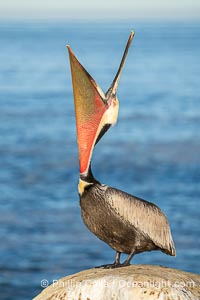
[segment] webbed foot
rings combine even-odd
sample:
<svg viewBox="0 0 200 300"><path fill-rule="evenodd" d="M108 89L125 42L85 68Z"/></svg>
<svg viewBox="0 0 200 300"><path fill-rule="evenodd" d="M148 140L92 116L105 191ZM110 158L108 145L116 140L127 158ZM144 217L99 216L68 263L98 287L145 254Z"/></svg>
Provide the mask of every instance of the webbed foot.
<svg viewBox="0 0 200 300"><path fill-rule="evenodd" d="M128 257L123 263L120 263L120 257L121 253L117 251L116 254L116 258L114 263L112 264L107 264L95 267L96 268L109 269L113 269L123 267L129 266L130 264L130 262L135 252L135 250L133 250Z"/></svg>
<svg viewBox="0 0 200 300"><path fill-rule="evenodd" d="M122 264L118 264L114 263L112 264L108 264L97 266L95 268L110 269L118 268L122 266Z"/></svg>
<svg viewBox="0 0 200 300"><path fill-rule="evenodd" d="M117 251L116 254L115 262L112 264L108 264L95 267L96 268L108 269L112 269L121 267L120 261L120 257L121 253Z"/></svg>

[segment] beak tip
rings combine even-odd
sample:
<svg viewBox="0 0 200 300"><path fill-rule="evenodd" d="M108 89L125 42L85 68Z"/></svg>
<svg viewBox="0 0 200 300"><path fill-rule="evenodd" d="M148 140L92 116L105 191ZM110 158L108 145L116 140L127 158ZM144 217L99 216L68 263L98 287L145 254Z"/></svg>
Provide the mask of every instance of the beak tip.
<svg viewBox="0 0 200 300"><path fill-rule="evenodd" d="M66 47L71 54L72 51L70 45L67 44Z"/></svg>
<svg viewBox="0 0 200 300"><path fill-rule="evenodd" d="M131 31L130 38L132 39L134 37L135 33L132 29Z"/></svg>

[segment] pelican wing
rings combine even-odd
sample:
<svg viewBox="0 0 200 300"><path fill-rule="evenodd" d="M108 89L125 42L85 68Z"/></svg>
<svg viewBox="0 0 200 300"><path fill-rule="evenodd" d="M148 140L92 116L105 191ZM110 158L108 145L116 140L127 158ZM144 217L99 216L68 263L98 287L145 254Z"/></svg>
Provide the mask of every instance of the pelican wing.
<svg viewBox="0 0 200 300"><path fill-rule="evenodd" d="M128 194L122 191L118 190L114 188L108 187L106 191L106 195L109 203L122 220L125 220L133 226L145 236L151 240L156 246L164 250L168 254L175 256L175 248L170 229L169 224L166 217L158 207L152 203Z"/></svg>

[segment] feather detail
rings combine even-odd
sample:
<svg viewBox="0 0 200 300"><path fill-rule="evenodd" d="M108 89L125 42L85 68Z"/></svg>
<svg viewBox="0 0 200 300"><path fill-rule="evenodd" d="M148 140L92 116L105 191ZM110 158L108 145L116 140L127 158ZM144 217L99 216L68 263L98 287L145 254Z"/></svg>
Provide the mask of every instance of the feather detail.
<svg viewBox="0 0 200 300"><path fill-rule="evenodd" d="M175 256L176 252L169 225L168 221L166 217L159 207L152 203L131 195L125 192L118 190L114 188L108 187L106 190L105 198L109 203L113 210L118 214L121 219L125 220L132 226L153 242L156 246L160 248L166 253L170 255Z"/></svg>

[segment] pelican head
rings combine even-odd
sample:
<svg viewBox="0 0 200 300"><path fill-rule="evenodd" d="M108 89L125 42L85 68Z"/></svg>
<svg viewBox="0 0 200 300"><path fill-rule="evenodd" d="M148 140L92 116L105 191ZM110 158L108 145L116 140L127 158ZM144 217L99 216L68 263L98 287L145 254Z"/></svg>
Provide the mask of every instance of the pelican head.
<svg viewBox="0 0 200 300"><path fill-rule="evenodd" d="M77 138L79 154L80 172L80 177L87 177L89 171L92 154L94 147L108 129L116 123L118 116L119 102L116 95L119 81L122 69L131 43L134 36L134 32L131 32L117 73L109 89L105 94L99 86L78 60L69 46L67 46L69 52L69 56L71 69L74 99L76 118Z"/></svg>

